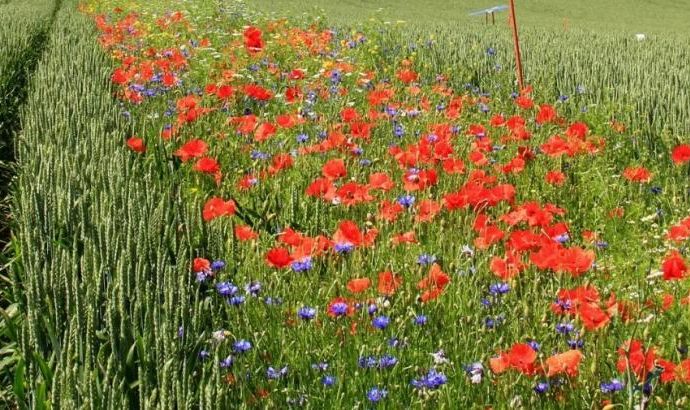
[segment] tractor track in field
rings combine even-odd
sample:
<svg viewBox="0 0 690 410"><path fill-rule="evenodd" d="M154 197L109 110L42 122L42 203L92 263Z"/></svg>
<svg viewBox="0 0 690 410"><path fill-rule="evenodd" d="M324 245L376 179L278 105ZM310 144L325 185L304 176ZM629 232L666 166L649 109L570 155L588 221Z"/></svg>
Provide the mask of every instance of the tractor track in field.
<svg viewBox="0 0 690 410"><path fill-rule="evenodd" d="M31 78L36 69L39 62L44 53L46 41L54 24L57 13L62 5L62 0L56 0L53 10L43 29L35 35L31 41L31 45L17 62L18 67L14 75L14 87L8 95L0 97L0 103L8 103L14 101L13 108L0 115L0 253L5 253L12 237L12 216L10 210L11 199L10 194L15 172L16 158L14 140L16 136L21 130L21 109L25 105ZM4 263L0 263L0 272L4 271Z"/></svg>
<svg viewBox="0 0 690 410"><path fill-rule="evenodd" d="M16 375L14 365L6 360L12 359L8 354L18 339L17 328L22 316L10 308L17 302L16 285L10 268L17 255L12 245L14 224L11 210L14 179L17 171L15 141L22 129L21 115L27 100L32 77L45 53L47 41L52 30L59 10L62 6L62 0L55 0L52 11L41 30L31 38L30 45L15 63L11 89L6 90L0 89L0 104L12 103L10 108L0 112L0 311L3 315L4 321L0 323L0 345L5 347L6 351L3 357L6 362L0 369L0 407L15 408L17 405L10 390L11 380Z"/></svg>

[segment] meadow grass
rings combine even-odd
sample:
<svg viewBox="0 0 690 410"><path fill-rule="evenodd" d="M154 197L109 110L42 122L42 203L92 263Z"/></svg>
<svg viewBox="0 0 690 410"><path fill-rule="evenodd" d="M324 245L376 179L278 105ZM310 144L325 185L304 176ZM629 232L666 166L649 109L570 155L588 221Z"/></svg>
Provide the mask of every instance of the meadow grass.
<svg viewBox="0 0 690 410"><path fill-rule="evenodd" d="M521 28L537 27L549 29L556 33L576 29L601 33L623 33L630 35L636 33L659 34L680 33L687 34L690 29L685 19L690 12L688 4L680 1L664 0L654 2L638 0L585 0L576 2L564 0L538 0L524 1L516 0L516 11ZM360 23L369 19L375 19L392 23L401 22L427 28L433 28L441 25L463 30L477 30L486 23L484 16L469 16L473 12L500 5L507 5L509 1L475 0L345 0L341 1L313 0L298 2L287 0L256 0L246 4L277 17L301 15L321 16L333 23L348 25ZM506 10L495 14L497 27L507 28L508 15Z"/></svg>

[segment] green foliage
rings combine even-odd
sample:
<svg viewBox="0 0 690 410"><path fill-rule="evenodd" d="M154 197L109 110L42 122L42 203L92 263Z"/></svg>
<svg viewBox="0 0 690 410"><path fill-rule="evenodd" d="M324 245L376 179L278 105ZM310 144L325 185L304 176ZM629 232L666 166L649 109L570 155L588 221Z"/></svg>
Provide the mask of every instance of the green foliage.
<svg viewBox="0 0 690 410"><path fill-rule="evenodd" d="M461 365L486 358L512 342L534 336L549 347L564 342L554 334L547 303L531 306L530 298L549 301L560 287L583 283L554 275L527 272L506 298L507 329L493 332L482 325L486 314L476 304L494 278L488 269L489 255L466 259L460 247L471 240L472 215L442 216L437 230L422 226L418 236L430 249L377 248L319 263L306 275L278 274L264 265L263 251L274 244L273 232L288 224L312 234L331 234L338 220L351 215L311 199L300 200L304 186L318 173L322 162L305 160L279 178L268 180L240 202L240 216L263 230L260 246L242 247L234 240L231 222L202 223L198 209L208 182L182 169L171 157L172 146L150 144L157 157L140 157L123 148L125 139L134 134L157 139L161 121L145 114L164 111L169 102L163 99L138 108L128 123L110 88L111 62L98 46L91 21L77 12L73 0L59 11L31 85L17 143L18 172L13 199L16 228L10 275L0 279L12 284L16 300L0 313L0 336L12 341L0 350L0 370L13 369L4 380L21 408L235 408L253 401L266 365L288 363L294 368L284 386L263 404L278 408L286 406L284 399L309 391L313 408L348 408L374 383L387 383L398 390L387 404L395 408L398 397L411 407L508 406L516 387L530 393L531 381L512 375L499 383L472 387ZM632 160L650 161L690 132L688 120L690 75L685 62L689 47L658 37L642 44L620 35L560 34L530 28L523 33L528 82L534 85L537 101L553 101L561 94L569 95L569 103L558 105L560 115L585 120L613 146L599 157L568 159L569 173L576 179L559 191L526 174L510 178L528 193L517 201L528 200L535 190L543 202L565 202L572 227L591 226L612 242L610 252L597 255L608 276L591 279L604 291L623 288L622 296L640 305L654 289L645 281L662 240L640 243L650 232L659 237L668 223L659 217L636 224L602 219L606 210L629 203L629 219L636 222L658 209L675 217L687 211L686 174L665 161L652 167L666 195L658 197L635 187L607 180ZM449 74L454 88L477 87L496 96L496 110L514 108L508 96L514 89L510 36L491 27L451 28L443 25L385 30L378 25L370 31L379 48L364 57L370 66L387 67L391 77L403 58L409 58L424 77ZM388 268L405 275L405 285L389 310L396 319L390 332L412 348L401 351L412 368L349 378L344 366L354 367L360 354L389 352L384 337L373 338L366 329L348 339L369 350L358 351L344 341L348 326L326 319L318 326L285 324L287 317L306 302L323 307L351 277L374 274ZM224 278L241 284L257 278L267 285L266 294L285 296L285 307L264 307L260 301L242 311L228 306L195 284L189 265L194 256L221 257L229 262ZM588 368L581 371L582 389L569 391L566 403L598 404L597 383L615 360L615 348L632 333L616 319L609 330L588 336ZM455 285L442 304L424 307L432 322L428 328L412 328L407 324L423 308L415 303L415 281L425 273L414 261L423 250L440 255ZM237 371L237 385L225 384L219 348L205 366L196 358L199 350L213 344L212 330L227 329L229 339L248 338L260 345ZM456 362L447 372L454 386L427 400L410 389L408 376L430 362L429 353L443 348ZM688 332L688 319L680 316L671 330L665 322L639 325L653 342L672 352L677 341L653 336ZM330 360L342 384L327 399L309 365L320 360ZM220 157L236 171L252 166L245 155L235 159L239 144L228 140ZM203 135L226 125L226 116L212 116L193 131ZM613 119L627 123L631 135L613 134L607 122ZM377 162L386 161L386 144L379 144L366 153ZM212 27L222 40L238 21L221 16L227 26ZM382 226L381 237L388 238L410 224ZM217 17L215 8L199 3L199 19ZM541 175L555 164L539 158L534 174ZM377 210L374 206L352 212L359 222ZM209 72L199 69L188 76L201 84ZM467 115L467 123L487 119L476 109ZM461 180L443 181L437 189L444 193ZM533 138L541 143L553 129L541 129ZM545 404L526 394L526 405L537 407ZM342 108L337 101L322 111L333 114ZM687 392L679 388L667 397L680 400ZM364 179L364 171L353 167L354 178ZM514 153L496 153L501 162ZM497 50L494 57L486 55L488 46Z"/></svg>

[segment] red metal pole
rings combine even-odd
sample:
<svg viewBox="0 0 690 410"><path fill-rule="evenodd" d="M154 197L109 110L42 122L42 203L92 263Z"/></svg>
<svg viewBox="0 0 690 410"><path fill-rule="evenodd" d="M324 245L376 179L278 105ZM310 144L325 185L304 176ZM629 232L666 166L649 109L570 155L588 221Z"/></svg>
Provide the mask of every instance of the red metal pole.
<svg viewBox="0 0 690 410"><path fill-rule="evenodd" d="M517 24L516 20L514 0L510 0L510 14L511 24L513 31L514 45L518 83L521 92L524 88L523 73L519 42Z"/></svg>

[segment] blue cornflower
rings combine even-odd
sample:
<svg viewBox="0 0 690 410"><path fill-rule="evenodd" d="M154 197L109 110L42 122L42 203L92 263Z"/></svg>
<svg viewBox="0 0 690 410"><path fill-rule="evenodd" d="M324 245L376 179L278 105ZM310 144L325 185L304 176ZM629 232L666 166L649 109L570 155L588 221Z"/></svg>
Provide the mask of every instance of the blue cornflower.
<svg viewBox="0 0 690 410"><path fill-rule="evenodd" d="M316 309L311 307L306 306L302 306L298 311L298 315L301 319L306 321L310 320L314 318L316 314Z"/></svg>
<svg viewBox="0 0 690 410"><path fill-rule="evenodd" d="M481 362L477 362L464 366L464 369L471 380L473 384L477 384L481 382L484 370L484 368Z"/></svg>
<svg viewBox="0 0 690 410"><path fill-rule="evenodd" d="M179 326L177 332L177 337L180 338L184 337L184 326Z"/></svg>
<svg viewBox="0 0 690 410"><path fill-rule="evenodd" d="M330 311L334 316L338 317L347 314L349 308L346 302L336 302L329 307Z"/></svg>
<svg viewBox="0 0 690 410"><path fill-rule="evenodd" d="M238 292L238 287L233 284L229 282L219 282L215 285L217 291L219 295L226 297L230 297L234 295Z"/></svg>
<svg viewBox="0 0 690 410"><path fill-rule="evenodd" d="M330 375L325 375L321 378L321 382L324 386L329 387L335 384L336 383L336 379L334 376Z"/></svg>
<svg viewBox="0 0 690 410"><path fill-rule="evenodd" d="M268 296L264 298L264 303L269 306L274 306L281 305L282 303L282 299L280 298L275 298Z"/></svg>
<svg viewBox="0 0 690 410"><path fill-rule="evenodd" d="M427 321L427 316L423 315L417 315L414 319L414 324L420 326L422 326L426 325Z"/></svg>
<svg viewBox="0 0 690 410"><path fill-rule="evenodd" d="M376 316L372 321L372 326L378 329L382 330L386 328L389 324L390 323L390 319L386 316Z"/></svg>
<svg viewBox="0 0 690 410"><path fill-rule="evenodd" d="M228 300L228 303L234 306L238 306L244 303L245 301L245 296L241 295L235 295Z"/></svg>
<svg viewBox="0 0 690 410"><path fill-rule="evenodd" d="M496 51L493 47L489 47L488 49L487 47L486 54L491 57L492 57L496 55Z"/></svg>
<svg viewBox="0 0 690 410"><path fill-rule="evenodd" d="M405 132L405 131L404 127L400 124L396 124L393 129L393 132L396 137L400 137L404 136Z"/></svg>
<svg viewBox="0 0 690 410"><path fill-rule="evenodd" d="M202 283L206 281L206 280L209 276L208 273L204 272L205 271L201 271L196 273L196 280L198 283Z"/></svg>
<svg viewBox="0 0 690 410"><path fill-rule="evenodd" d="M369 315L371 315L375 314L378 310L378 308L376 304L374 303L370 303L368 307L368 311Z"/></svg>
<svg viewBox="0 0 690 410"><path fill-rule="evenodd" d="M609 246L608 242L604 241L597 241L595 244L596 247L603 250L603 249L607 249Z"/></svg>
<svg viewBox="0 0 690 410"><path fill-rule="evenodd" d="M503 316L501 315L498 316L494 318L490 317L486 317L485 320L485 325L488 329L492 329L501 324L504 320Z"/></svg>
<svg viewBox="0 0 690 410"><path fill-rule="evenodd" d="M329 366L327 362L319 362L311 365L312 369L320 371L325 371L327 370Z"/></svg>
<svg viewBox="0 0 690 410"><path fill-rule="evenodd" d="M662 193L663 191L662 187L658 186L653 186L649 188L649 189L652 194L658 195Z"/></svg>
<svg viewBox="0 0 690 410"><path fill-rule="evenodd" d="M368 356L364 357L360 356L358 359L358 366L361 368L374 368L377 366L377 362L376 358L372 356Z"/></svg>
<svg viewBox="0 0 690 410"><path fill-rule="evenodd" d="M371 402L376 403L385 398L388 394L387 390L381 388L375 387L374 387L367 392L367 397Z"/></svg>
<svg viewBox="0 0 690 410"><path fill-rule="evenodd" d="M420 265L424 266L433 264L437 260L436 256L427 254L423 254L418 257L417 262Z"/></svg>
<svg viewBox="0 0 690 410"><path fill-rule="evenodd" d="M294 261L291 263L291 267L293 271L299 273L299 272L303 272L311 270L313 266L311 257L306 257L299 260Z"/></svg>
<svg viewBox="0 0 690 410"><path fill-rule="evenodd" d="M536 393L541 394L545 393L549 390L550 386L547 382L539 382L534 388L534 390Z"/></svg>
<svg viewBox="0 0 690 410"><path fill-rule="evenodd" d="M237 353L244 353L248 351L252 348L252 344L248 341L243 339L238 341L233 344L233 350Z"/></svg>
<svg viewBox="0 0 690 410"><path fill-rule="evenodd" d="M558 100L559 101L561 102L565 102L570 98L566 95L559 95Z"/></svg>
<svg viewBox="0 0 690 410"><path fill-rule="evenodd" d="M406 208L409 208L413 206L415 202L415 197L411 195L402 195L397 198L397 203Z"/></svg>
<svg viewBox="0 0 690 410"><path fill-rule="evenodd" d="M623 390L625 386L624 382L620 380L616 379L612 379L611 381L607 382L602 382L600 385L601 392L606 394L607 393L614 393Z"/></svg>
<svg viewBox="0 0 690 410"><path fill-rule="evenodd" d="M261 283L257 281L253 281L248 284L244 288L246 293L251 295L255 297L258 296L261 290Z"/></svg>
<svg viewBox="0 0 690 410"><path fill-rule="evenodd" d="M541 346L540 345L536 340L530 340L526 342L533 350L537 352L539 351Z"/></svg>
<svg viewBox="0 0 690 410"><path fill-rule="evenodd" d="M384 369L392 367L396 365L398 361L394 356L390 355L385 355L380 358L379 357L379 362L378 364L379 368Z"/></svg>
<svg viewBox="0 0 690 410"><path fill-rule="evenodd" d="M341 74L339 70L333 70L330 75L330 79L333 84L338 84L341 80Z"/></svg>
<svg viewBox="0 0 690 410"><path fill-rule="evenodd" d="M563 310L566 311L570 311L568 310L572 309L572 304L571 300L567 299L557 299L555 303L558 306Z"/></svg>
<svg viewBox="0 0 690 410"><path fill-rule="evenodd" d="M489 288L489 292L491 295L498 296L508 293L510 290L510 285L507 283L503 282L499 282L497 283L491 284Z"/></svg>
<svg viewBox="0 0 690 410"><path fill-rule="evenodd" d="M257 150L253 150L250 154L250 158L253 160L265 160L269 158L270 158L270 154L262 152Z"/></svg>
<svg viewBox="0 0 690 410"><path fill-rule="evenodd" d="M351 243L349 242L346 242L342 243L336 243L334 247L335 252L341 254L346 254L351 252L353 251L355 246Z"/></svg>
<svg viewBox="0 0 690 410"><path fill-rule="evenodd" d="M359 161L359 165L363 167L367 167L371 165L372 163L373 162L369 159L362 159Z"/></svg>
<svg viewBox="0 0 690 410"><path fill-rule="evenodd" d="M223 260L216 260L211 263L211 268L213 271L217 271L223 269L226 265L225 261Z"/></svg>
<svg viewBox="0 0 690 410"><path fill-rule="evenodd" d="M272 367L268 367L266 374L267 374L267 378L273 380L278 379L286 375L288 371L288 366L283 367L277 370Z"/></svg>
<svg viewBox="0 0 690 410"><path fill-rule="evenodd" d="M574 325L570 323L558 323L555 328L557 332L561 334L566 335L570 333L574 330Z"/></svg>
<svg viewBox="0 0 690 410"><path fill-rule="evenodd" d="M438 389L438 388L447 383L447 377L443 374L432 368L428 372L427 374L418 379L413 379L411 383L413 387L418 388L424 388L432 390Z"/></svg>
<svg viewBox="0 0 690 410"><path fill-rule="evenodd" d="M571 349L582 349L584 346L584 340L580 339L572 339L567 341L568 344Z"/></svg>
<svg viewBox="0 0 690 410"><path fill-rule="evenodd" d="M298 143L304 143L308 141L309 137L307 134L301 134L297 135L296 139Z"/></svg>
<svg viewBox="0 0 690 410"><path fill-rule="evenodd" d="M387 342L388 346L395 348L402 346L400 340L396 337L390 337Z"/></svg>
<svg viewBox="0 0 690 410"><path fill-rule="evenodd" d="M210 353L209 352L205 350L201 350L198 355L198 356L202 361L207 359L210 357Z"/></svg>
<svg viewBox="0 0 690 410"><path fill-rule="evenodd" d="M568 233L564 233L554 237L553 240L558 243L563 244L569 241L570 239L570 237Z"/></svg>
<svg viewBox="0 0 690 410"><path fill-rule="evenodd" d="M230 355L223 359L219 362L219 366L222 368L231 368L234 362L234 358Z"/></svg>

